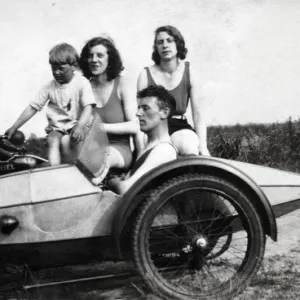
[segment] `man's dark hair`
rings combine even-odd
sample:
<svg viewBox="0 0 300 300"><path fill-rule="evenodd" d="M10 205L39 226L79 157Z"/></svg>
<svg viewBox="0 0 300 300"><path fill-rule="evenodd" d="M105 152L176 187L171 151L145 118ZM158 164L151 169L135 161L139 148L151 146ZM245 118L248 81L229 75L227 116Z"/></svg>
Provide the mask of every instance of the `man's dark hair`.
<svg viewBox="0 0 300 300"><path fill-rule="evenodd" d="M100 45L104 46L107 50L108 58L108 64L106 72L107 74L107 80L110 81L116 78L121 72L124 68L119 52L111 39L102 37L95 37L88 41L82 50L80 57L80 66L84 76L89 79L93 76L89 68L88 62L88 58L90 53L91 48L95 46Z"/></svg>
<svg viewBox="0 0 300 300"><path fill-rule="evenodd" d="M154 97L157 99L157 103L160 109L169 108L170 114L169 112L168 118L170 118L174 115L176 108L176 102L174 98L164 87L160 85L156 86L151 85L146 88L138 92L137 95L138 98Z"/></svg>
<svg viewBox="0 0 300 300"><path fill-rule="evenodd" d="M155 35L153 48L152 59L155 63L157 65L159 65L161 59L158 52L156 47L156 43L157 37L160 32L165 32L169 34L169 35L173 37L176 44L177 52L177 57L181 59L185 59L188 50L185 46L185 41L182 35L178 29L173 26L164 26L157 28L155 31Z"/></svg>

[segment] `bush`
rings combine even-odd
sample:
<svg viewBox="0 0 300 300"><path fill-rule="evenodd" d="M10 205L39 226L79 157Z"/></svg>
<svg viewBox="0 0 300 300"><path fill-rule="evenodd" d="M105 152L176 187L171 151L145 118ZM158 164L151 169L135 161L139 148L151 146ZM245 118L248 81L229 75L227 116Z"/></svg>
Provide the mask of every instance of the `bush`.
<svg viewBox="0 0 300 300"><path fill-rule="evenodd" d="M236 160L263 165L291 171L299 172L300 168L300 155L298 149L300 149L300 120L293 122L290 119L284 123L262 124L254 124L227 126L213 126L208 128L208 146L213 156Z"/></svg>
<svg viewBox="0 0 300 300"><path fill-rule="evenodd" d="M27 153L33 154L44 158L47 158L47 147L48 147L46 138L29 138L26 142Z"/></svg>

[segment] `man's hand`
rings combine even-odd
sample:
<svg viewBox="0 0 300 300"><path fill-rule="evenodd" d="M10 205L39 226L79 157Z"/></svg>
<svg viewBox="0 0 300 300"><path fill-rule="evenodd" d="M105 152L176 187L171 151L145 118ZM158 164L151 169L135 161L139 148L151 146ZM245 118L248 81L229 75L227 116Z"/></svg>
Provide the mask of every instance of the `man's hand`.
<svg viewBox="0 0 300 300"><path fill-rule="evenodd" d="M72 140L72 141L77 142L79 142L83 140L84 136L84 127L79 125L78 123L77 125L75 125L71 131L70 135Z"/></svg>
<svg viewBox="0 0 300 300"><path fill-rule="evenodd" d="M127 191L125 182L118 177L114 177L116 178L111 179L108 184L112 190L113 191L118 194L121 195L125 194L126 191L126 189Z"/></svg>

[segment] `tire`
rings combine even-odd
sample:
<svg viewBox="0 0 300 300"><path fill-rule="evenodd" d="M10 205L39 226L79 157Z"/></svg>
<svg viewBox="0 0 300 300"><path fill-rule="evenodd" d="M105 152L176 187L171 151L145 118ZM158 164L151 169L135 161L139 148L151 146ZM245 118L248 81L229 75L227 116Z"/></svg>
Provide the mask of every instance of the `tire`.
<svg viewBox="0 0 300 300"><path fill-rule="evenodd" d="M152 191L138 213L133 230L133 255L137 269L150 289L159 296L166 299L194 300L229 299L242 290L249 282L258 269L263 258L265 246L265 236L259 216L247 195L241 190L230 183L218 177L201 174L187 174L182 176L174 177Z"/></svg>

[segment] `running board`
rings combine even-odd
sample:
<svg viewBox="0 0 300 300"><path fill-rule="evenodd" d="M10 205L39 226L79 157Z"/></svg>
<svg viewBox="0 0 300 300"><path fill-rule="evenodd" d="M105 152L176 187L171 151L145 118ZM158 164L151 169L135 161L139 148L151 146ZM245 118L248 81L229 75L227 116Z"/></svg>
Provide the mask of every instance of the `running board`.
<svg viewBox="0 0 300 300"><path fill-rule="evenodd" d="M279 204L273 206L272 208L276 217L280 217L294 211L298 209L300 209L300 199L296 199L298 200L295 200Z"/></svg>
<svg viewBox="0 0 300 300"><path fill-rule="evenodd" d="M24 285L23 288L23 289L28 290L38 288L50 287L60 285L77 283L84 282L92 281L97 280L102 280L114 278L120 279L125 278L131 277L135 275L136 274L130 273L122 273L115 275L116 274L100 275L102 276L85 277L76 279L59 281L55 282L49 282L37 284L28 285Z"/></svg>

